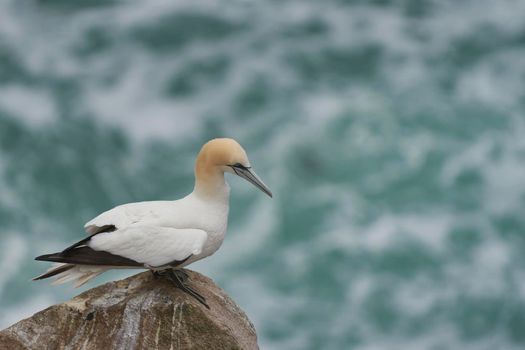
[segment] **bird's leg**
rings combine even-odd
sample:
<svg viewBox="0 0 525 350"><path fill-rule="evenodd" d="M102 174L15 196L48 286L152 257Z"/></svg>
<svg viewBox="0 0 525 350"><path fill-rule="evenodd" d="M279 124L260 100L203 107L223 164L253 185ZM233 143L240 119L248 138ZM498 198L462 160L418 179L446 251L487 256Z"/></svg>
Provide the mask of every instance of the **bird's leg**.
<svg viewBox="0 0 525 350"><path fill-rule="evenodd" d="M189 277L189 275L182 269L172 269L173 273L176 274L183 283L186 283Z"/></svg>
<svg viewBox="0 0 525 350"><path fill-rule="evenodd" d="M202 304L207 308L210 309L204 297L197 292L186 284L185 282L189 276L184 272L177 269L169 269L167 274L168 278L173 281L178 288L189 294Z"/></svg>
<svg viewBox="0 0 525 350"><path fill-rule="evenodd" d="M160 276L165 276L166 274L166 272L162 270L154 270L152 269L150 270L154 277L157 278L162 277Z"/></svg>

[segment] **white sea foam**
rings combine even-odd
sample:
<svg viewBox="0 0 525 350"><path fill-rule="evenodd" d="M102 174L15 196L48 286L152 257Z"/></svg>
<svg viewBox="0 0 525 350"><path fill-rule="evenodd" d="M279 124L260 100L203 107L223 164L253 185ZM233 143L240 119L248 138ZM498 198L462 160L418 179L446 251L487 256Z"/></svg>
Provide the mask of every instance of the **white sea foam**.
<svg viewBox="0 0 525 350"><path fill-rule="evenodd" d="M491 55L485 60L484 60L470 69L462 73L458 85L458 94L460 99L470 103L479 103L501 111L506 111L519 107L520 103L523 98L525 89L525 82L521 78L525 72L525 63L521 58L525 55L525 50L512 47L501 53Z"/></svg>
<svg viewBox="0 0 525 350"><path fill-rule="evenodd" d="M0 110L3 110L17 119L23 120L29 125L36 127L40 127L52 121L56 120L57 114L53 99L47 91L43 90L38 90L32 87L16 86L11 85L4 88L0 88Z"/></svg>

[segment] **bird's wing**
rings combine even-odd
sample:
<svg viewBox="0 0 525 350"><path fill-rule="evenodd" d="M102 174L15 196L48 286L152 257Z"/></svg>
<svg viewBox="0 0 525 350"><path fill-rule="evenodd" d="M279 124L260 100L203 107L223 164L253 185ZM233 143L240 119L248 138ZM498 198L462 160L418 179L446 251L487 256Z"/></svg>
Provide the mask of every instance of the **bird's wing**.
<svg viewBox="0 0 525 350"><path fill-rule="evenodd" d="M140 202L121 205L102 213L85 224L84 227L87 233L91 235L106 231L111 227L119 230L141 222L151 222L156 220L163 215L173 206L173 202L165 201L155 201L151 202Z"/></svg>
<svg viewBox="0 0 525 350"><path fill-rule="evenodd" d="M169 264L175 261L183 261L192 255L197 255L201 253L208 235L205 231L198 229L180 229L151 226L133 225L124 229L112 232L104 232L97 234L87 241L85 245L96 251L101 251L129 259L148 266L157 267Z"/></svg>
<svg viewBox="0 0 525 350"><path fill-rule="evenodd" d="M102 213L91 220L84 225L84 229L88 234L93 235L99 233L103 227L110 225L114 226L116 228L120 228L125 227L133 223L132 219L128 216L126 207L124 206L118 206L114 208Z"/></svg>
<svg viewBox="0 0 525 350"><path fill-rule="evenodd" d="M124 267L161 267L167 265L175 266L181 264L193 255L197 255L201 253L207 238L207 233L199 229L180 229L151 226L132 226L122 230L107 232L101 232L86 238L78 242L61 252L39 256L35 260L73 264Z"/></svg>

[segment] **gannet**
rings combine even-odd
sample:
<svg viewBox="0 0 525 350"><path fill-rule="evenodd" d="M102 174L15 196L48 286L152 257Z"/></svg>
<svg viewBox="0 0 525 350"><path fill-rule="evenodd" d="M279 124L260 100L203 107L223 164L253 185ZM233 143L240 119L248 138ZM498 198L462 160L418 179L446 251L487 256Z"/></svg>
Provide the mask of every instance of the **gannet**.
<svg viewBox="0 0 525 350"><path fill-rule="evenodd" d="M156 275L164 275L171 279L175 285L191 295L208 308L205 299L187 284L187 275L181 268L211 255L217 251L224 240L227 228L230 188L225 180L224 173L231 173L247 180L272 198L272 193L252 169L246 153L239 143L229 138L216 138L204 144L195 161L195 184L193 192L181 199L172 201L153 201L130 203L118 206L103 213L86 223L84 227L89 236L56 253L38 256L34 260L55 262L56 264L45 273L32 279L39 280L51 277L56 277L54 285L76 280L75 287L79 287L91 279L110 269L121 268L148 268Z"/></svg>

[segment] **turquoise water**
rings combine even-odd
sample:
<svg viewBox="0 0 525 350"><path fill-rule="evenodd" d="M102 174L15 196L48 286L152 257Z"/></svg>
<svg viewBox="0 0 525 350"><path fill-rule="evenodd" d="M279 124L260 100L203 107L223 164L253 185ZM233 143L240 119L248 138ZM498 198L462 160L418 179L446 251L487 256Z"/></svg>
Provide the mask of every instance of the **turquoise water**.
<svg viewBox="0 0 525 350"><path fill-rule="evenodd" d="M203 142L218 135L237 138L247 149L255 169L275 193L273 201L242 181L231 177L232 205L228 237L218 254L192 267L212 277L242 306L256 326L262 349L522 349L525 345L525 47L525 1L452 0L198 1L127 1L0 0L0 324L2 328L45 307L77 295L77 289L27 281L47 268L32 257L60 249L83 236L82 224L101 211L129 201L178 198L193 188L193 158ZM121 272L99 277L84 289L130 274Z"/></svg>

